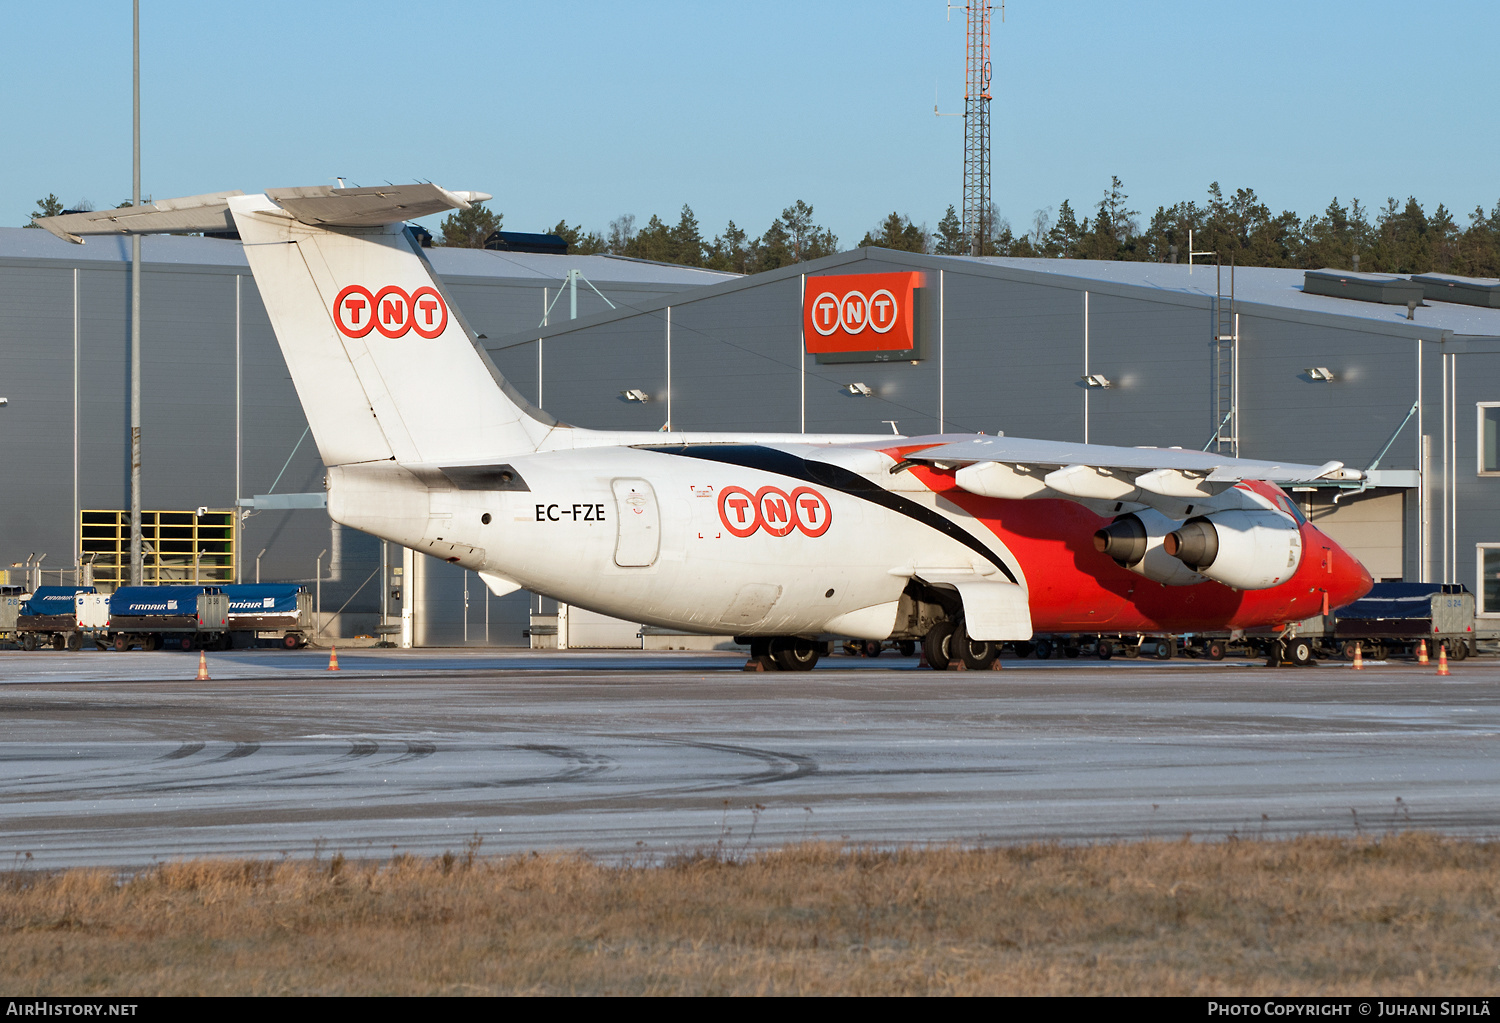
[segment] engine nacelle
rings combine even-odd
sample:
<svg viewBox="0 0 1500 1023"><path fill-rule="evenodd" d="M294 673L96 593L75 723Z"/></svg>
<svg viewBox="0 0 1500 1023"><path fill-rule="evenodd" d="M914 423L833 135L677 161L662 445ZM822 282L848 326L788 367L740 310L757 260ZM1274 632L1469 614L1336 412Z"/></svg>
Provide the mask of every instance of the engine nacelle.
<svg viewBox="0 0 1500 1023"><path fill-rule="evenodd" d="M1231 510L1190 519L1164 539L1164 550L1187 567L1230 587L1247 590L1269 589L1286 581L1296 572L1302 555L1302 539L1298 523L1290 515L1270 510Z"/></svg>
<svg viewBox="0 0 1500 1023"><path fill-rule="evenodd" d="M1181 526L1180 522L1152 509L1143 510L1118 517L1109 525L1095 533L1094 542L1096 549L1112 558L1120 566L1154 581L1170 586L1187 586L1207 581L1208 577L1192 570L1181 561L1169 555L1164 548L1165 537Z"/></svg>

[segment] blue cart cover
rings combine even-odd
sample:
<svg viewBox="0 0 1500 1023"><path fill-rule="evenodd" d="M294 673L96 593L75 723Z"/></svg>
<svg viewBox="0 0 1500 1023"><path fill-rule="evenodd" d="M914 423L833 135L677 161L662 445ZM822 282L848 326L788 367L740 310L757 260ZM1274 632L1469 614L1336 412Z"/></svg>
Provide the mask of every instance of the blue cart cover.
<svg viewBox="0 0 1500 1023"><path fill-rule="evenodd" d="M297 598L304 588L295 584L258 583L224 586L224 591L229 599L229 614L234 615L258 615L295 614L297 610Z"/></svg>
<svg viewBox="0 0 1500 1023"><path fill-rule="evenodd" d="M1432 618L1432 597L1443 594L1459 594L1469 592L1465 586L1454 584L1392 582L1375 584L1368 595L1336 612L1338 619L1363 620L1410 619Z"/></svg>
<svg viewBox="0 0 1500 1023"><path fill-rule="evenodd" d="M63 586L43 586L36 589L31 597L21 608L19 613L23 615L73 615L75 610L75 593L96 593L95 587Z"/></svg>
<svg viewBox="0 0 1500 1023"><path fill-rule="evenodd" d="M179 585L175 586L155 586L123 587L115 591L110 600L110 616L115 617L135 617L155 615L185 615L192 616L197 614L197 599L200 594L221 592L219 588L199 585Z"/></svg>

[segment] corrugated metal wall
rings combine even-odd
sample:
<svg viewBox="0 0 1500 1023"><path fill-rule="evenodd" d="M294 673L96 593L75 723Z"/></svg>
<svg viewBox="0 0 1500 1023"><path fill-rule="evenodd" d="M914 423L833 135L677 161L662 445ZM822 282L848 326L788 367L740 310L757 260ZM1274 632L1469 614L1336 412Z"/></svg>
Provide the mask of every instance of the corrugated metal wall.
<svg viewBox="0 0 1500 1023"><path fill-rule="evenodd" d="M737 281L696 288L703 275L642 264L645 280L601 285L619 311L580 287L578 323L568 324L565 295L542 330L543 289L554 296L567 267L557 256L557 279L480 277L468 271L506 260L466 252L465 273L444 279L501 369L520 392L566 422L598 428L659 429L670 418L681 429L888 433L890 419L908 436L945 429L1130 445L1202 447L1214 431L1211 298L982 263L865 250ZM1422 348L1423 417L1412 419L1380 464L1386 470L1420 470L1421 434L1430 436L1426 528L1417 494L1386 490L1333 505L1325 493L1302 498L1335 536L1348 537L1380 577L1420 578L1425 555L1431 577L1477 585L1475 543L1500 541L1500 479L1478 477L1474 402L1500 399L1500 346L1493 341L1448 341L1415 325L1241 304L1239 376L1241 455L1368 465L1418 397L1418 348ZM0 565L46 550L49 569L68 567L72 545L74 276L78 291L80 503L85 508L127 507L128 265L120 261L0 258L0 379L11 406L0 411ZM236 387L241 425L240 496L266 493L285 464L277 492L321 490L322 471L300 408L251 277L233 252L223 265L149 257L143 281L145 507L231 507L235 498ZM924 269L928 317L920 362L820 364L800 349L801 274L881 272ZM323 559L323 611L349 604L343 632L369 631L380 604L378 542L348 530L337 543L322 511L261 512L246 519L240 546L242 579L253 579L255 554L263 548L262 579L313 582L318 551L338 551ZM419 642L464 641L464 572L435 562L418 571ZM530 603L525 595L488 599L490 643L521 644ZM482 583L468 575L468 643L482 642L486 620ZM1317 365L1333 369L1334 382L1313 382L1304 371ZM619 393L635 387L652 395L649 403L626 402ZM842 389L855 380L873 388L872 397L853 397ZM1083 386L1085 372L1109 378L1107 390ZM170 253L170 240L150 239L147 253Z"/></svg>

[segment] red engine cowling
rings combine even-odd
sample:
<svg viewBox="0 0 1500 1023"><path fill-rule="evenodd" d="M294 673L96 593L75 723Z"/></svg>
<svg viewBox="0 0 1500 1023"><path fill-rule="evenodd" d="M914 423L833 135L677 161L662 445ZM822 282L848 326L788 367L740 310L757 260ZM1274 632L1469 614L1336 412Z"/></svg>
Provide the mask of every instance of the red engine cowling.
<svg viewBox="0 0 1500 1023"><path fill-rule="evenodd" d="M1245 590L1269 589L1286 581L1296 572L1302 555L1302 539L1298 523L1290 515L1270 510L1231 510L1191 519L1163 539L1163 550L1188 568L1233 588Z"/></svg>

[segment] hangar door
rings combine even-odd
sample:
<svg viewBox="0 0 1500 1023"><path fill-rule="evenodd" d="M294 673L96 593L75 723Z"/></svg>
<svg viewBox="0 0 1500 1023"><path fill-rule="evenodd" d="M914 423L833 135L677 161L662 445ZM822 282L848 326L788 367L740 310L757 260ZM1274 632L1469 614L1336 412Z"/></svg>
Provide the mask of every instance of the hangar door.
<svg viewBox="0 0 1500 1023"><path fill-rule="evenodd" d="M1293 495L1311 522L1364 564L1375 581L1398 581L1404 578L1404 505L1406 490L1398 488L1376 488L1360 493L1345 493L1335 505L1333 499L1337 491L1298 492Z"/></svg>

